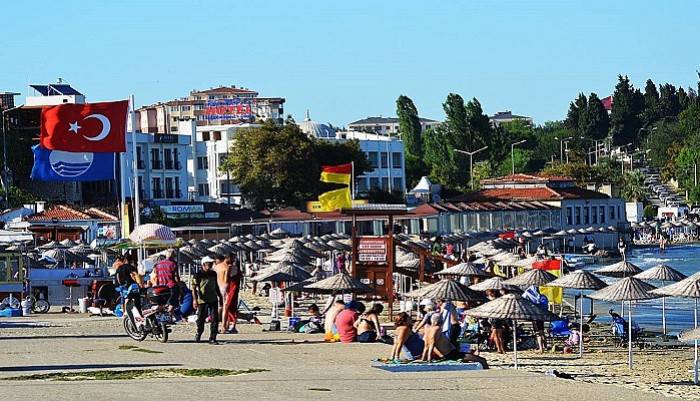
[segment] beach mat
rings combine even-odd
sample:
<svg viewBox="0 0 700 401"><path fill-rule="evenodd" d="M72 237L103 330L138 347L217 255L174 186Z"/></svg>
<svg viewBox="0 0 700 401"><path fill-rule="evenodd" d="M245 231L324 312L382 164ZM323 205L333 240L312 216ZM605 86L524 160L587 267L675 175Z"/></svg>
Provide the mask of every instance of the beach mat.
<svg viewBox="0 0 700 401"><path fill-rule="evenodd" d="M450 371L459 371L482 370L481 364L477 362L464 363L462 362L446 361L426 363L387 363L379 361L373 361L370 366L372 367L391 372L427 372Z"/></svg>

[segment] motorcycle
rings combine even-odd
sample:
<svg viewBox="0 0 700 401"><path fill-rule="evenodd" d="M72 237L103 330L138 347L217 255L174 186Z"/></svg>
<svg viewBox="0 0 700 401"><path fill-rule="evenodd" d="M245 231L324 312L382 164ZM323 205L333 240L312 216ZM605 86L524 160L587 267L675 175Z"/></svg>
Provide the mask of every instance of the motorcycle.
<svg viewBox="0 0 700 401"><path fill-rule="evenodd" d="M157 286L144 289L138 289L138 295L140 299L142 307L140 311L135 305L134 299L126 296L125 313L123 315L123 322L124 328L128 336L137 341L142 341L149 335L153 337L161 343L166 343L171 330L169 326L173 324L168 302L171 293L169 288L165 286Z"/></svg>

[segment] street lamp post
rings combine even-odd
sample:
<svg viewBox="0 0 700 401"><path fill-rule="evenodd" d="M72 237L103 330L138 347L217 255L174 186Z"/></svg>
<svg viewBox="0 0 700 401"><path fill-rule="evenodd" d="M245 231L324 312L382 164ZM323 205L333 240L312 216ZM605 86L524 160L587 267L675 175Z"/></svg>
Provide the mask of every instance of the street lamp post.
<svg viewBox="0 0 700 401"><path fill-rule="evenodd" d="M526 140L522 140L511 144L511 152L512 170L512 175L516 174L515 173L514 156L514 147L518 145L522 144L526 142Z"/></svg>
<svg viewBox="0 0 700 401"><path fill-rule="evenodd" d="M564 142L574 138L570 136L563 138L560 139L559 137L555 136L554 138L560 141L560 162L563 163L564 161L564 151L563 146L564 148Z"/></svg>
<svg viewBox="0 0 700 401"><path fill-rule="evenodd" d="M7 157L6 140L6 113L23 107L23 105L19 105L2 111L2 118L0 122L0 128L2 129L3 137L3 161L2 184L4 189L5 195L5 204L6 208L10 208L9 199L9 194L8 171Z"/></svg>
<svg viewBox="0 0 700 401"><path fill-rule="evenodd" d="M465 154L469 156L470 166L470 175L471 189L474 190L473 166L473 156L478 153L488 148L488 146L485 146L475 151L470 152L458 149L454 149L454 151L460 153Z"/></svg>

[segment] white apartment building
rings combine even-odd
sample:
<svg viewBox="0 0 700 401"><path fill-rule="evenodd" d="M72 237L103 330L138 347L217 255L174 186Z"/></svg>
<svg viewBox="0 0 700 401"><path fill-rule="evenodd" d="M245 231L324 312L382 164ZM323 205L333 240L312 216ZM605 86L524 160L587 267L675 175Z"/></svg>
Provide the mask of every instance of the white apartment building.
<svg viewBox="0 0 700 401"><path fill-rule="evenodd" d="M360 147L373 167L372 171L366 172L355 179L355 189L358 194L366 193L371 189L381 189L387 191L393 191L406 192L404 150L403 143L399 138L377 133L372 133L353 131L337 131L329 125L313 121L309 117L307 111L307 118L299 124L302 131L310 136L331 141L358 140Z"/></svg>
<svg viewBox="0 0 700 401"><path fill-rule="evenodd" d="M383 135L392 136L390 135L399 136L399 119L392 117L380 117L370 117L352 122L348 124L348 130L350 131L371 132ZM419 118L422 130L424 131L439 124L439 121L437 121L425 118Z"/></svg>

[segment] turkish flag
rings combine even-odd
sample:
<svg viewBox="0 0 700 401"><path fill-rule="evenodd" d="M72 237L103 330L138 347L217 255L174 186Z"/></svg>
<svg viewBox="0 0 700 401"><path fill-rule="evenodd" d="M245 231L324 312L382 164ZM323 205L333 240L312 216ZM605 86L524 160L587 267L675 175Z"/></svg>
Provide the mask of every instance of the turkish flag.
<svg viewBox="0 0 700 401"><path fill-rule="evenodd" d="M43 107L41 113L40 144L45 149L75 152L124 152L126 148L125 142L128 101L122 101L85 104L65 104Z"/></svg>

